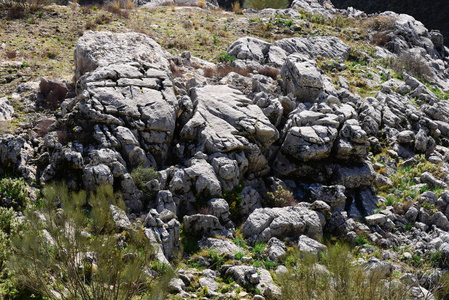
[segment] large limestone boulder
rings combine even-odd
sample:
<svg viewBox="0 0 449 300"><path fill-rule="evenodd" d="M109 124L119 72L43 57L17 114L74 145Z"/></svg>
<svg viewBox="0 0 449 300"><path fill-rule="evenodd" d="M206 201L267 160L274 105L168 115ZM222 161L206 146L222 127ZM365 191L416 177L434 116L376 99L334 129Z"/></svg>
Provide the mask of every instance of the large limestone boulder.
<svg viewBox="0 0 449 300"><path fill-rule="evenodd" d="M195 150L207 153L225 152L244 150L249 150L251 142L260 144L264 147L269 147L279 136L278 132L258 106L252 104L252 101L244 96L240 91L226 86L208 86L197 88L191 91L191 98L196 107L194 115L185 125L181 131L181 138L190 142L196 141L198 146Z"/></svg>
<svg viewBox="0 0 449 300"><path fill-rule="evenodd" d="M324 126L316 125L316 126L293 127L289 131L281 148L282 152L292 157L301 161L321 160L328 157L332 149L333 145L338 133L336 129L328 126Z"/></svg>
<svg viewBox="0 0 449 300"><path fill-rule="evenodd" d="M78 79L87 72L90 72L100 67L116 64L126 64L133 63L144 64L148 66L154 66L161 70L168 70L169 64L166 58L162 47L149 37L145 35L137 33L121 33L101 32L87 31L79 40L75 49L75 57L76 79Z"/></svg>
<svg viewBox="0 0 449 300"><path fill-rule="evenodd" d="M288 38L277 41L275 45L287 52L289 54L300 53L298 54L307 55L311 58L323 57L326 58L337 59L343 61L348 59L351 47L342 42L339 38L332 36L314 36L316 37L300 38Z"/></svg>
<svg viewBox="0 0 449 300"><path fill-rule="evenodd" d="M308 59L302 55L298 55L294 54L289 56L286 60L281 70L282 84L283 89L286 94L292 93L296 96L297 100L304 102L314 102L323 90L323 80L321 74L316 65L316 62Z"/></svg>
<svg viewBox="0 0 449 300"><path fill-rule="evenodd" d="M306 235L312 238L319 238L322 234L322 229L325 223L325 217L320 213L304 207L290 207L278 208L260 208L255 210L247 219L242 228L242 233L245 238L252 242L256 241L261 242L267 242L273 237L281 239L288 237L297 238L301 235Z"/></svg>

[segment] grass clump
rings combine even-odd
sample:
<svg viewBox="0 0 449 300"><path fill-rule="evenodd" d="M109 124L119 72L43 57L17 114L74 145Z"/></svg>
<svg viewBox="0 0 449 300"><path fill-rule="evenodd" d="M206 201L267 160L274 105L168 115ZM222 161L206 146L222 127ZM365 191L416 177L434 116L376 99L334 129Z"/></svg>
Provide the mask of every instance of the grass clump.
<svg viewBox="0 0 449 300"><path fill-rule="evenodd" d="M267 245L264 243L256 243L254 246L253 250L255 254L259 255L263 252Z"/></svg>

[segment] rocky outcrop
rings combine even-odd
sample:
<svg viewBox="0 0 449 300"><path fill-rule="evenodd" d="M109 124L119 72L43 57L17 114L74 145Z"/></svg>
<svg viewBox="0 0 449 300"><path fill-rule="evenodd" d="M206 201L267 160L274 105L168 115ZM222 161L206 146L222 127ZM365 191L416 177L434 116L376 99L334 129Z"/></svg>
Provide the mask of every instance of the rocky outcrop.
<svg viewBox="0 0 449 300"><path fill-rule="evenodd" d="M250 241L255 242L267 242L273 237L282 238L287 237L297 238L303 234L315 239L322 235L322 228L325 223L325 218L321 213L313 211L303 207L286 207L284 208L266 208L256 209L247 219L242 228L242 235Z"/></svg>

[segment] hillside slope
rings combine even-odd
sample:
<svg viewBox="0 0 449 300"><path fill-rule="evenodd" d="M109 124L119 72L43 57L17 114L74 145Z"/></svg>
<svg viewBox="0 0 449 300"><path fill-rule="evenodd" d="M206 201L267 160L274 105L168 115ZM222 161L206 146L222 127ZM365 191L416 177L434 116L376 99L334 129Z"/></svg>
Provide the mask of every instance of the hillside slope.
<svg viewBox="0 0 449 300"><path fill-rule="evenodd" d="M393 11L399 13L403 13L411 15L425 24L427 28L440 30L444 36L446 41L446 46L449 42L449 20L447 17L449 14L449 7L447 2L442 0L438 1L414 0L335 0L331 0L335 7L342 8L346 8L350 6L364 11L367 13L373 13L387 11Z"/></svg>

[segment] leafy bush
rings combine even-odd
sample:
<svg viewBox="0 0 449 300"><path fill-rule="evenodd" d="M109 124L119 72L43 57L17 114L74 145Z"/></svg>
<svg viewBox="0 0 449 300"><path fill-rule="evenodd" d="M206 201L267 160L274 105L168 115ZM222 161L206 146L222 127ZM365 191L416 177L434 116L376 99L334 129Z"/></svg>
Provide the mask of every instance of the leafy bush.
<svg viewBox="0 0 449 300"><path fill-rule="evenodd" d="M244 6L245 8L249 8L257 10L261 10L267 8L282 9L286 8L290 5L289 4L288 0L245 0L244 2Z"/></svg>
<svg viewBox="0 0 449 300"><path fill-rule="evenodd" d="M0 202L1 206L11 207L17 210L21 210L25 208L27 204L29 204L30 199L29 198L29 193L25 181L22 179L5 178L0 181Z"/></svg>
<svg viewBox="0 0 449 300"><path fill-rule="evenodd" d="M139 165L131 174L131 175L137 188L139 188L144 194L144 196L147 203L150 200L155 197L155 195L154 191L151 191L147 185L148 182L154 179L158 179L158 174L156 170L153 168L148 168L140 166Z"/></svg>
<svg viewBox="0 0 449 300"><path fill-rule="evenodd" d="M152 287L149 279L145 273L145 268L150 265L153 252L149 241L145 236L143 230L138 228L118 234L111 212L110 205L124 205L115 200L111 186L99 188L96 193L87 196L85 192L69 192L67 187L52 185L44 188L41 209L26 211L27 222L20 235L15 236L11 241L13 254L8 263L20 284L50 299L130 299L144 292L149 292Z"/></svg>

